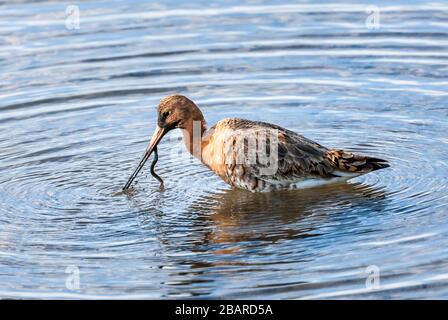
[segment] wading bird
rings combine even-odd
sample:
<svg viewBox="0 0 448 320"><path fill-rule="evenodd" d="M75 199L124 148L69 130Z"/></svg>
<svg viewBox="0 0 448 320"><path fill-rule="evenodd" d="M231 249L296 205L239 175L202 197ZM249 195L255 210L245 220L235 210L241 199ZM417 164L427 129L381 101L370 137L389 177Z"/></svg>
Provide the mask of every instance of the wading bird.
<svg viewBox="0 0 448 320"><path fill-rule="evenodd" d="M296 189L343 181L376 170L389 167L387 161L382 159L354 154L343 150L329 149L294 132L272 124L234 118L228 118L220 121L208 130L203 114L193 101L184 96L175 94L162 99L158 107L158 124L142 159L123 189L127 190L154 151L156 158L151 167L151 172L158 180L162 181L154 172L154 167L157 160L157 146L163 137L170 131L177 128L183 131L184 141L188 151L231 186L248 190L254 192L261 192L290 189Z"/></svg>

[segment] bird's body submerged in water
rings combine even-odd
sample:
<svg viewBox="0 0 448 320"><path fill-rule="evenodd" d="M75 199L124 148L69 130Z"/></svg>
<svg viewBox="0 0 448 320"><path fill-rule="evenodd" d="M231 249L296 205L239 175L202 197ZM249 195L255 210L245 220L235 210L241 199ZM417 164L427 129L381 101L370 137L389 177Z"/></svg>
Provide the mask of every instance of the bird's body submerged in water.
<svg viewBox="0 0 448 320"><path fill-rule="evenodd" d="M123 189L128 188L165 134L176 128L183 130L185 144L190 153L200 160L227 183L234 187L245 189L254 192L259 192L301 188L342 181L379 169L388 167L387 161L382 159L358 155L346 151L335 149L329 149L294 132L272 124L235 118L223 119L208 129L203 115L199 108L189 99L180 95L171 95L161 101L158 108L158 125L143 158Z"/></svg>

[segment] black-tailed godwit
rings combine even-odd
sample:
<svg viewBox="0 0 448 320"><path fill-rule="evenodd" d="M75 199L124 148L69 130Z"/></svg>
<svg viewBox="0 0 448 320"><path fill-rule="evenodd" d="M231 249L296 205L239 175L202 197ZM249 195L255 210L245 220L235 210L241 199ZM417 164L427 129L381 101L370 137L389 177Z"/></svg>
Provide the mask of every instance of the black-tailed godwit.
<svg viewBox="0 0 448 320"><path fill-rule="evenodd" d="M162 99L158 107L158 125L142 159L123 189L128 189L154 150L157 158L157 146L163 137L170 131L177 128L182 129L184 136L184 140L187 150L231 186L257 192L303 188L340 181L344 181L363 174L389 166L386 160L367 156L357 155L343 150L327 148L294 132L273 124L234 118L222 119L208 130L203 114L196 104L184 96L175 94ZM150 171L160 182L161 180L154 172L154 161Z"/></svg>

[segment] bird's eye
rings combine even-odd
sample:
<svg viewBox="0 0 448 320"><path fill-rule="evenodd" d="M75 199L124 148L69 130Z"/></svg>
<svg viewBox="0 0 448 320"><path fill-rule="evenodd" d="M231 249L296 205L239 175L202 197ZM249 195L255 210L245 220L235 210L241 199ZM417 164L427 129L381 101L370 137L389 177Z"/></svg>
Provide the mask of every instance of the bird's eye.
<svg viewBox="0 0 448 320"><path fill-rule="evenodd" d="M167 118L170 114L170 112L168 111L164 112L163 112L162 116L163 118Z"/></svg>

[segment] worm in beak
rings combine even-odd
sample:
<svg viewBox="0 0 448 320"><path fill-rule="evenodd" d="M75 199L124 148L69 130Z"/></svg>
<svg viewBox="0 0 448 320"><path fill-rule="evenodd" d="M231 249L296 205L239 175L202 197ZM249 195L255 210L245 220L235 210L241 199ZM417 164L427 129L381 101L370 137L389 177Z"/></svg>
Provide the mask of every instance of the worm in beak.
<svg viewBox="0 0 448 320"><path fill-rule="evenodd" d="M168 131L166 128L157 127L145 152L143 156L138 165L132 174L123 188L123 191L129 189L132 183L142 169L146 162L154 151L155 157L151 166L151 173L161 184L161 189L163 189L163 180L156 174L154 170L156 164L158 160L158 154L157 147L159 143L164 136Z"/></svg>

